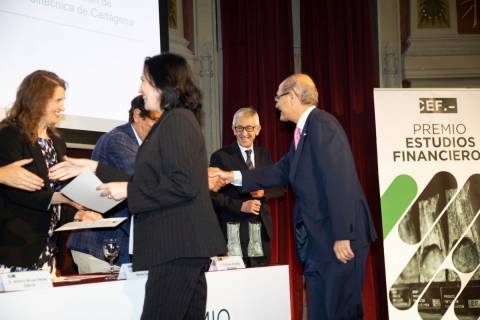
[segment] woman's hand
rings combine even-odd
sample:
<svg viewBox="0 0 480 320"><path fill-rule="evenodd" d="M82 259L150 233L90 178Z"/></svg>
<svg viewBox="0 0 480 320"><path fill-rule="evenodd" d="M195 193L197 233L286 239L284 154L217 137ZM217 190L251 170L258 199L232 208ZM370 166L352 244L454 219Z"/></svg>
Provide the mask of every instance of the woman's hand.
<svg viewBox="0 0 480 320"><path fill-rule="evenodd" d="M109 183L98 185L96 189L101 191L100 195L103 197L108 197L106 198L117 200L117 201L126 199L127 197L127 190L128 182L113 182Z"/></svg>
<svg viewBox="0 0 480 320"><path fill-rule="evenodd" d="M90 222L97 221L103 219L103 216L100 214L96 212L87 210L79 210L75 215L74 220L79 220L83 222Z"/></svg>
<svg viewBox="0 0 480 320"><path fill-rule="evenodd" d="M17 188L28 191L34 191L39 190L43 187L44 183L42 179L36 175L27 170L21 167L33 161L33 159L23 159L2 167L0 167L0 183L7 185L11 187Z"/></svg>
<svg viewBox="0 0 480 320"><path fill-rule="evenodd" d="M54 180L58 180L63 181L73 177L77 176L83 172L89 170L95 172L99 162L89 159L73 158L65 156L63 159L64 161L57 164L50 168L49 173L49 179Z"/></svg>
<svg viewBox="0 0 480 320"><path fill-rule="evenodd" d="M81 210L85 208L80 204L76 202L71 200L63 195L62 193L58 192L54 192L52 197L51 200L50 204L54 205L55 204L67 204L77 209L77 210Z"/></svg>

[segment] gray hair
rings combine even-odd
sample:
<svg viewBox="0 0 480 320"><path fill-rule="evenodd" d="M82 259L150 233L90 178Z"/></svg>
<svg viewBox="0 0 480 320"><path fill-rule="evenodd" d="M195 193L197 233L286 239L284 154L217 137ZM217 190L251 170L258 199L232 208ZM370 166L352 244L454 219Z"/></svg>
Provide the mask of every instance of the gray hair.
<svg viewBox="0 0 480 320"><path fill-rule="evenodd" d="M318 92L316 87L312 79L308 75L304 74L295 74L290 76L284 80L281 87L284 92L292 91L298 96L301 103L308 106L317 105L318 101Z"/></svg>
<svg viewBox="0 0 480 320"><path fill-rule="evenodd" d="M251 107L247 107L245 108L241 108L236 111L233 117L232 124L232 128L235 127L236 121L238 118L243 117L251 117L254 119L255 125L259 126L260 124L259 116L256 110Z"/></svg>

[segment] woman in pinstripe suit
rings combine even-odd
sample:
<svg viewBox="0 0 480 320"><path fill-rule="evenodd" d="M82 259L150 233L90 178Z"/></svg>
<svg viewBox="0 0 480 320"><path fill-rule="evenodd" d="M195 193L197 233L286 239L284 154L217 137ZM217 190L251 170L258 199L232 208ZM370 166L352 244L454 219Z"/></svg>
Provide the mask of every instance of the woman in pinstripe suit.
<svg viewBox="0 0 480 320"><path fill-rule="evenodd" d="M133 177L127 182L113 182L101 185L102 195L119 200L128 198L128 207L134 218L134 247L133 270L149 270L146 288L142 319L204 319L206 304L206 283L204 274L209 264L209 257L224 253L226 249L223 237L209 197L206 150L198 119L201 108L201 93L192 80L191 73L185 58L168 53L146 58L140 91L144 98L146 110L161 112L160 120L154 125L138 150ZM52 175L58 178L74 175L85 169L80 167L84 165L95 171L102 181L122 181L123 177L104 165L81 160L70 159L65 165L54 168Z"/></svg>

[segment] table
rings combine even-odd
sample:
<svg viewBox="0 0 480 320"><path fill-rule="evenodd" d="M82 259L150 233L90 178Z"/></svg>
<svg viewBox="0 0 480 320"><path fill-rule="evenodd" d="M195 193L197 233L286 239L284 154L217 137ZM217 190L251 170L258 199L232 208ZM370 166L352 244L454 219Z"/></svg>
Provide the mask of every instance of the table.
<svg viewBox="0 0 480 320"><path fill-rule="evenodd" d="M128 319L139 319L142 311L146 278L132 280L122 280L56 287L51 289L45 289L0 293L0 319L18 320L37 319L45 319L52 320L59 319L98 320L113 319L117 320ZM227 271L207 272L206 276L208 288L207 307L205 320L290 320L290 295L288 266L271 266Z"/></svg>

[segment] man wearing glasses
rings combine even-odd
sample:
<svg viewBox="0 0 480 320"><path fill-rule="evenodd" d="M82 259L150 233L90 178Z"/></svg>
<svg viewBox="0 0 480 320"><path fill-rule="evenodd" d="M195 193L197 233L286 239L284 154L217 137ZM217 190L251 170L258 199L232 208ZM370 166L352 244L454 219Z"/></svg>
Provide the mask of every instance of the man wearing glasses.
<svg viewBox="0 0 480 320"><path fill-rule="evenodd" d="M131 107L129 111L129 122L113 129L100 137L92 153L92 159L123 171L129 175L133 175L135 159L139 146L148 134L151 128L159 120L159 114L150 112L145 109L143 97L138 95L131 102ZM117 239L120 245L120 253L114 264L119 265L130 262L133 234L133 228L126 201L105 213L104 217L128 217L127 220L114 229L94 229L71 232L67 245L72 251L72 255L80 273L106 272L107 263L99 263L98 259L105 261L102 245L104 240L113 238Z"/></svg>
<svg viewBox="0 0 480 320"><path fill-rule="evenodd" d="M242 254L246 263L251 266L268 265L271 254L271 246L270 242L273 236L272 220L266 202L271 198L283 196L284 190L279 188L241 193L239 187L228 185L217 193L211 192L212 201L215 209L218 213L221 226L225 237L228 242L234 240L228 238L228 232L227 223L238 223L241 248ZM233 133L236 137L236 141L232 144L224 147L212 154L209 166L218 167L224 170L251 170L272 164L271 156L268 150L254 144L254 140L260 132L261 128L258 113L252 108L241 108L233 115L232 127ZM260 232L262 249L255 250L250 247L250 255L248 246L252 232L252 224L258 223L261 225Z"/></svg>
<svg viewBox="0 0 480 320"><path fill-rule="evenodd" d="M280 112L280 121L293 121L296 125L293 140L288 153L276 164L261 169L226 172L209 173L211 177L219 176L227 183L242 186L242 192L290 183L295 196L295 205L293 215L297 254L304 267L304 273L308 296L308 320L319 319L327 320L336 319L363 319L362 294L365 266L369 243L376 239L376 233L370 217L368 206L359 182L348 140L342 127L332 115L315 107L318 102L318 92L311 78L304 74L296 74L287 78L279 85L275 99L277 108Z"/></svg>

